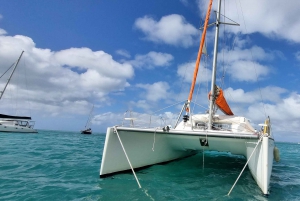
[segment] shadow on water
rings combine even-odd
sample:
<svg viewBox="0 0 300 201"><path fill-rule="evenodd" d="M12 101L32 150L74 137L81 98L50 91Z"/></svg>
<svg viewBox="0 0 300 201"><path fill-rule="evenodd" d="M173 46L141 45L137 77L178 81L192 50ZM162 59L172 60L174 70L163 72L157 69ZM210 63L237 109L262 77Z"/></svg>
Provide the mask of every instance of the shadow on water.
<svg viewBox="0 0 300 201"><path fill-rule="evenodd" d="M256 183L253 179L249 170L245 170L238 183L230 196L226 196L246 162L246 158L226 153L210 152L204 152L204 159L202 153L183 159L174 161L164 164L160 164L154 165L136 172L138 178L143 188L138 190L138 186L132 173L128 172L122 174L118 174L101 180L100 185L102 190L101 197L104 199L126 199L127 196L132 200L197 200L201 199L206 200L245 200L245 195L248 200L267 200L262 194ZM122 189L122 193L117 193L118 189Z"/></svg>
<svg viewBox="0 0 300 201"><path fill-rule="evenodd" d="M126 195L132 200L276 200L280 201L285 200L299 200L300 194L300 168L299 164L300 156L300 146L296 144L281 143L277 143L277 146L280 150L281 159L279 163L274 161L270 184L270 195L264 196L252 176L249 169L246 168L230 195L226 196L246 163L245 157L233 155L229 153L209 152L200 153L196 155L183 159L174 161L164 164L160 164L154 165L136 172L143 189L139 189L132 173L130 172L114 176L110 179L101 179L99 183L101 187L101 198L115 200L115 198L120 199L126 199Z"/></svg>

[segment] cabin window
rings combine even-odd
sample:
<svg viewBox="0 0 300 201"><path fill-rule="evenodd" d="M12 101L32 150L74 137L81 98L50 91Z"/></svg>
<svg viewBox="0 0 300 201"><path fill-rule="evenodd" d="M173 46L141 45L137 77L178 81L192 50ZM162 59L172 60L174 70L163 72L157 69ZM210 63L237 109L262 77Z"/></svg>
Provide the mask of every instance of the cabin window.
<svg viewBox="0 0 300 201"><path fill-rule="evenodd" d="M28 123L27 121L18 121L18 123L20 126L27 127Z"/></svg>
<svg viewBox="0 0 300 201"><path fill-rule="evenodd" d="M231 129L232 125L233 124L221 123L213 123L212 129L213 128L215 130L225 130L230 131L232 128Z"/></svg>

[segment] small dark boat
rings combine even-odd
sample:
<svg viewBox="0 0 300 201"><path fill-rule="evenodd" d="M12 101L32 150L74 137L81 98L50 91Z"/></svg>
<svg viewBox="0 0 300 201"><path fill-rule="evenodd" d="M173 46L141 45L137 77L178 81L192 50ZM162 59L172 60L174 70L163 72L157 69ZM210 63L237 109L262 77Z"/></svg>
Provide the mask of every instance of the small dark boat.
<svg viewBox="0 0 300 201"><path fill-rule="evenodd" d="M86 124L84 130L81 130L81 134L92 134L92 131L90 127L89 129L90 122L91 124L92 115L94 107L94 104L91 110Z"/></svg>
<svg viewBox="0 0 300 201"><path fill-rule="evenodd" d="M92 134L92 132L91 128L87 128L89 129L82 130L81 133L82 134Z"/></svg>

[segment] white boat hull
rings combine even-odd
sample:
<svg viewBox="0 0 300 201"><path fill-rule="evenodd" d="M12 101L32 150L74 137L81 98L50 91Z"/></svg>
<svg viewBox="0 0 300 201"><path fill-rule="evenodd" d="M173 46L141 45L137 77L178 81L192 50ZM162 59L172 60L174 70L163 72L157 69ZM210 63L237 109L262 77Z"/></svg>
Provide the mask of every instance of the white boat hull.
<svg viewBox="0 0 300 201"><path fill-rule="evenodd" d="M175 149L170 140L170 136L168 135L155 134L155 143L154 140L154 132L151 134L144 134L137 132L118 131L120 135L121 140L123 144L127 154L134 168L138 168L155 164L165 162L184 157L189 156L196 153L196 152L192 150L184 151ZM100 176L123 171L130 170L130 165L129 165L119 141L117 135L113 132L113 128L108 128L103 153L100 174Z"/></svg>
<svg viewBox="0 0 300 201"><path fill-rule="evenodd" d="M275 146L274 144L274 140L271 138L267 137L263 137L261 142L254 153L248 164L248 166L253 177L263 192L265 194L269 194L269 187L270 179L272 171L273 161L274 157L273 152ZM249 158L254 149L254 147L257 145L252 143L248 142L250 143L246 143L247 149L247 156L245 157Z"/></svg>
<svg viewBox="0 0 300 201"><path fill-rule="evenodd" d="M17 126L5 125L1 124L3 125L0 125L0 132L4 132L19 133L37 133L37 129L36 131L35 129L21 126Z"/></svg>
<svg viewBox="0 0 300 201"><path fill-rule="evenodd" d="M192 155L200 151L207 150L212 150L224 152L230 152L233 154L244 155L248 160L259 140L259 136L251 134L247 135L238 133L206 131L194 131L172 130L168 132L161 130L118 127L117 130L124 148L133 168L139 168L174 160ZM270 177L272 169L274 143L273 139L264 136L262 142L259 143L248 164L250 170L259 187L261 188L264 194L268 194L268 190L270 181ZM102 157L102 161L100 171L100 178L114 173L130 170L130 166L117 135L113 127L107 129L105 144ZM201 144L200 140L208 140L208 146Z"/></svg>

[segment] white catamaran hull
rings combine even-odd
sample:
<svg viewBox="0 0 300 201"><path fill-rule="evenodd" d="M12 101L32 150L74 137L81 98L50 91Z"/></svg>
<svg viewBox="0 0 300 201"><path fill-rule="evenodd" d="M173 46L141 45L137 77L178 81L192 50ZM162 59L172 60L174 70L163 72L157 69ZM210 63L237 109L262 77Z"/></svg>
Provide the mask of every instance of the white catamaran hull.
<svg viewBox="0 0 300 201"><path fill-rule="evenodd" d="M256 144L250 142L246 143L247 149L247 160L253 152L253 155L250 160L248 164L248 166L253 177L263 192L265 194L269 194L268 189L269 191L269 186L272 169L273 165L274 151L275 144L273 139L269 137L263 137L261 142L260 143L257 147L255 152L254 153L253 151L256 145Z"/></svg>
<svg viewBox="0 0 300 201"><path fill-rule="evenodd" d="M133 168L139 168L155 164L169 161L189 156L203 150L212 150L226 152L230 152L233 154L242 155L249 159L252 153L253 154L248 164L250 170L259 187L261 188L264 194L268 194L268 190L270 181L270 177L272 169L274 143L273 139L266 137L262 137L262 141L259 143L259 136L251 134L248 135L224 131L223 133L211 131L191 131L175 130L165 131L156 129L143 129L118 127L116 133L111 126L107 131L100 172L100 177L119 172L130 170L130 166L122 147L121 142ZM205 143L206 139L208 143L208 147ZM120 137L119 141L117 133Z"/></svg>

